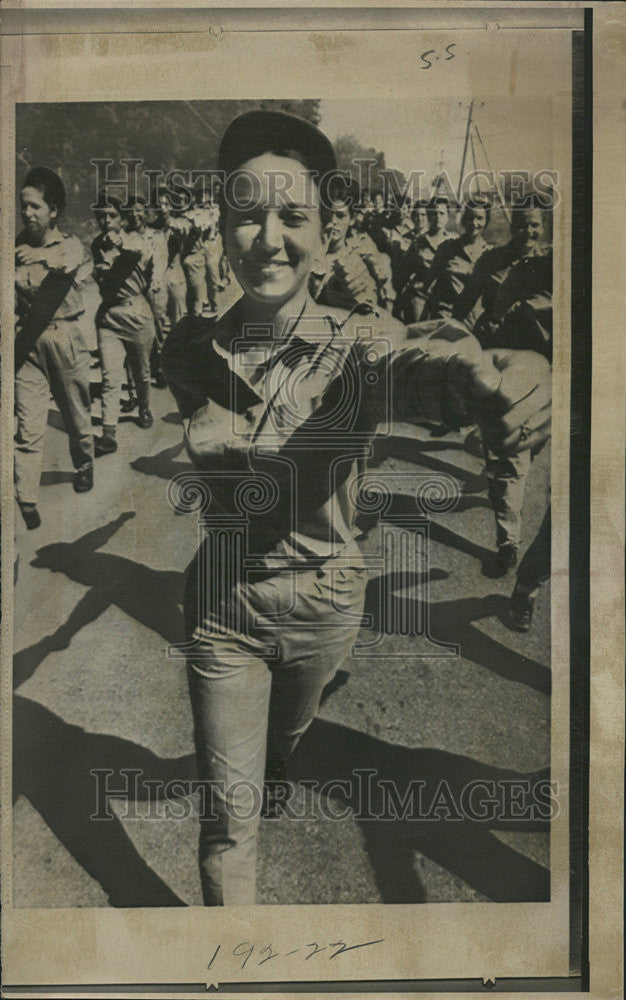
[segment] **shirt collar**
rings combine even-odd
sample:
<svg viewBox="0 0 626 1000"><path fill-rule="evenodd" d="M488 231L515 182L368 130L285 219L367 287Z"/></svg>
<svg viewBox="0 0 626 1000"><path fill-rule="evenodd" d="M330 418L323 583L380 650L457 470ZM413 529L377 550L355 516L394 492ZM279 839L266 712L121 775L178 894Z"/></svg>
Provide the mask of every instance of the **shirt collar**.
<svg viewBox="0 0 626 1000"><path fill-rule="evenodd" d="M278 341L271 341L268 337L268 344L279 350L285 347L296 338L311 345L318 346L327 341L327 336L323 336L321 332L322 324L326 329L333 324L331 320L321 309L308 292L299 313L289 324L284 336ZM225 316L226 326L226 341L229 346L233 341L241 338L242 326L242 300L239 300ZM225 349L217 345L218 349L217 353L224 353ZM315 320L307 325L307 319ZM255 343L252 337L250 343Z"/></svg>

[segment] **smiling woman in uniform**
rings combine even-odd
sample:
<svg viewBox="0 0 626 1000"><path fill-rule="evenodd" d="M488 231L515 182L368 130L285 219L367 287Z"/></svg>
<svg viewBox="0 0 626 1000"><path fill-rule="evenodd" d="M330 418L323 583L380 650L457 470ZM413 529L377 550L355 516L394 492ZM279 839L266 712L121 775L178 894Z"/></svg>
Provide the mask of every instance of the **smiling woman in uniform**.
<svg viewBox="0 0 626 1000"><path fill-rule="evenodd" d="M368 443L391 406L394 418L416 422L434 420L455 428L479 420L489 438L505 450L518 442L522 428L526 446L545 436L550 402L545 361L526 354L522 371L513 358L483 353L475 339L456 323L435 321L408 330L389 316L365 315L315 303L309 293L310 271L320 253L329 207L325 205L325 179L336 167L332 145L314 125L284 112L254 111L234 119L223 137L218 165L226 174L222 219L228 259L244 296L219 320L186 317L172 333L164 346L164 369L182 415L187 451L199 470L196 488L206 499L205 538L188 573L186 601L187 653L199 775L211 785L211 807L200 823L200 872L206 905L247 904L255 902L256 841L266 764L271 775L286 774L286 761L317 713L322 691L349 654L361 624L367 573L355 537L357 461L367 455ZM233 544L224 543L231 524Z"/></svg>

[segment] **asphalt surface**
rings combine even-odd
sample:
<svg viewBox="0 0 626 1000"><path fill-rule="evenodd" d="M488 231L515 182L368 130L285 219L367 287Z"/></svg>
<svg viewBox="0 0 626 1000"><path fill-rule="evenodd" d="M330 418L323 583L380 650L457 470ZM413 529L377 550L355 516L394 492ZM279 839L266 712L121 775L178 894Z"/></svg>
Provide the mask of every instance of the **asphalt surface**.
<svg viewBox="0 0 626 1000"><path fill-rule="evenodd" d="M381 528L371 516L363 520L362 547L371 564L366 608L372 619L359 638L365 643L380 633L380 643L347 660L328 689L318 717L299 746L289 771L296 788L289 814L261 821L257 900L263 904L541 900L547 898L550 835L545 824L501 815L478 823L458 808L467 784L523 778L548 766L550 713L549 587L542 588L531 632L523 636L508 628L508 600L515 577L493 578L494 525L480 460L464 448L464 434L432 435L432 429L397 425L391 436L378 440L370 465L372 476L388 484L395 496ZM120 421L118 453L97 459L95 490L79 497L72 489L72 467L61 419L51 403L40 496L41 528L28 532L17 515L18 576L15 605L14 905L24 907L201 905L196 855L198 799L194 793L171 800L180 816L168 816L142 785L110 800L111 820L93 820L98 807L96 770L109 772L109 788L128 788L120 769L141 770L144 779L192 781L195 775L191 717L183 660L166 656L168 644L184 640L181 607L184 569L195 551L198 529L195 514L177 514L166 498L167 479L188 467L177 410L168 390L153 390L154 427L141 431L132 413ZM402 520L415 512L415 488L439 472L453 478L452 507L430 515L429 539L410 572L389 578L382 540L422 531ZM548 449L533 462L525 498L525 545L537 531L547 503ZM381 815L380 782L393 782L398 796L421 783L419 814L393 820L367 818L366 810ZM368 807L357 795L354 771L376 772ZM423 614L417 636L398 634L408 612ZM381 623L382 589L388 596L387 624ZM353 782L320 793L328 780Z"/></svg>

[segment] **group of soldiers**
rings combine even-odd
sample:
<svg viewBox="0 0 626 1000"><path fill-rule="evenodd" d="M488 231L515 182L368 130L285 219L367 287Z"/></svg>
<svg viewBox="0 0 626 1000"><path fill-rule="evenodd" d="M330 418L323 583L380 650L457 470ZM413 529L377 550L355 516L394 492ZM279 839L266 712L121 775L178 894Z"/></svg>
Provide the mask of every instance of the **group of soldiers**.
<svg viewBox="0 0 626 1000"><path fill-rule="evenodd" d="M93 457L117 451L116 430L120 411L138 410L137 425L147 429L154 423L149 403L152 386L165 387L159 355L167 333L187 314L198 316L217 313L217 296L232 280L220 233L219 191L214 188L197 188L191 208L175 210L169 191L159 191L156 209L137 195L124 203L109 193L99 201L94 213L100 232L88 252L79 239L59 232L57 221L65 206L65 190L56 173L37 167L25 180L21 194L24 229L17 239L16 260L17 337L16 342L16 492L26 527L38 528L37 497L48 401L52 391L68 429L77 493L93 487ZM457 209L458 225L453 224L454 206L441 194L413 204L407 196L389 206L381 193L362 193L352 181L340 180L331 190L324 218L323 253L312 269L309 292L318 303L350 310L388 312L407 324L445 318L464 323L486 349L538 351L552 361L552 251L545 238L544 211L534 205L510 209L510 239L504 245L492 246L485 235L490 223L491 203L481 196ZM497 563L502 575L518 564L525 479L533 456L527 451L503 457L482 446L478 430L470 433L467 445L484 457L496 523ZM92 361L80 328L80 285L91 271L102 296L95 320L102 380L102 432L94 438L91 431L90 386Z"/></svg>
<svg viewBox="0 0 626 1000"><path fill-rule="evenodd" d="M41 522L37 501L49 399L52 394L64 419L75 469L74 488L79 494L93 489L93 459L117 450L116 431L120 412L138 410L137 424L146 430L154 423L149 401L152 387L166 387L160 367L160 350L169 330L186 314L199 315L217 312L216 294L231 281L219 230L219 212L215 192L198 189L190 208L174 213L168 193L160 191L156 211L139 195L124 202L108 192L99 199L94 213L99 232L88 250L79 238L62 233L57 222L65 210L66 192L60 177L46 167L31 169L19 193L23 227L16 240L15 273L16 303L16 334L15 347L17 432L15 442L16 497L27 529L37 528ZM84 324L84 288L92 275L102 297L95 318L98 351L90 352ZM94 353L101 372L102 434L93 436L91 411ZM129 392L122 400L124 384Z"/></svg>
<svg viewBox="0 0 626 1000"><path fill-rule="evenodd" d="M484 237L490 223L491 201L485 196L477 196L458 210L458 227L451 222L455 208L444 195L435 195L428 201L411 202L407 196L392 208L386 205L381 194L361 198L352 185L346 183L336 200L331 201L325 235L327 252L321 263L319 277L314 276L312 291L318 302L350 308L362 303L389 311L407 325L429 319L451 318L463 322L485 347L535 350L552 360L552 249L545 239L544 210L531 204L509 210L511 237L505 245L494 246Z"/></svg>
<svg viewBox="0 0 626 1000"><path fill-rule="evenodd" d="M189 210L174 212L169 194L165 191L159 192L157 209L150 212L144 199L137 196L124 206L114 197L106 196L95 212L101 234L92 242L93 275L103 296L96 318L102 375L103 433L95 442L96 456L116 451L115 431L120 407L127 412L139 407L139 427L148 428L153 422L150 406L151 378L157 387L166 387L160 367L160 352L167 333L186 314L198 316L217 313L216 296L231 280L219 229L219 207L212 193L202 188L197 190L194 203ZM120 404L121 383L125 367L129 397Z"/></svg>
<svg viewBox="0 0 626 1000"><path fill-rule="evenodd" d="M484 235L490 225L492 200L479 195L458 209L458 233L452 227L453 206L447 197L436 194L427 201L412 202L406 197L390 208L380 193L364 197L351 185L346 183L331 202L325 235L326 254L312 278L312 293L319 302L351 309L366 307L388 311L409 326L415 322L448 318L464 324L478 339L482 347L496 352L535 351L552 363L552 248L546 238L546 212L532 202L510 208L507 213L511 236L505 244L493 246ZM503 575L517 566L522 535L522 513L525 485L533 455L530 449L503 456L484 446L477 428L467 434L466 447L484 459L496 527L497 560L492 575ZM519 568L513 603L513 621L522 632L529 629L538 586L549 576L549 512L523 566Z"/></svg>

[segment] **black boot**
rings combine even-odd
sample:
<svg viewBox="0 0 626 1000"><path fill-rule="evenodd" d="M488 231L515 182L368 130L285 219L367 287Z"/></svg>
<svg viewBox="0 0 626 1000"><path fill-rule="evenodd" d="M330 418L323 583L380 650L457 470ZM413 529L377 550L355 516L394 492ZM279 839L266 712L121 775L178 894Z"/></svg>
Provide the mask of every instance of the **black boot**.
<svg viewBox="0 0 626 1000"><path fill-rule="evenodd" d="M103 432L101 437L94 437L94 450L97 457L117 451L116 428L114 425L103 425Z"/></svg>
<svg viewBox="0 0 626 1000"><path fill-rule="evenodd" d="M21 503L19 504L24 521L28 530L33 530L39 527L41 523L41 519L36 504L19 502Z"/></svg>
<svg viewBox="0 0 626 1000"><path fill-rule="evenodd" d="M88 492L92 489L94 484L93 471L93 463L89 462L78 469L75 475L73 484L75 492L80 493Z"/></svg>

